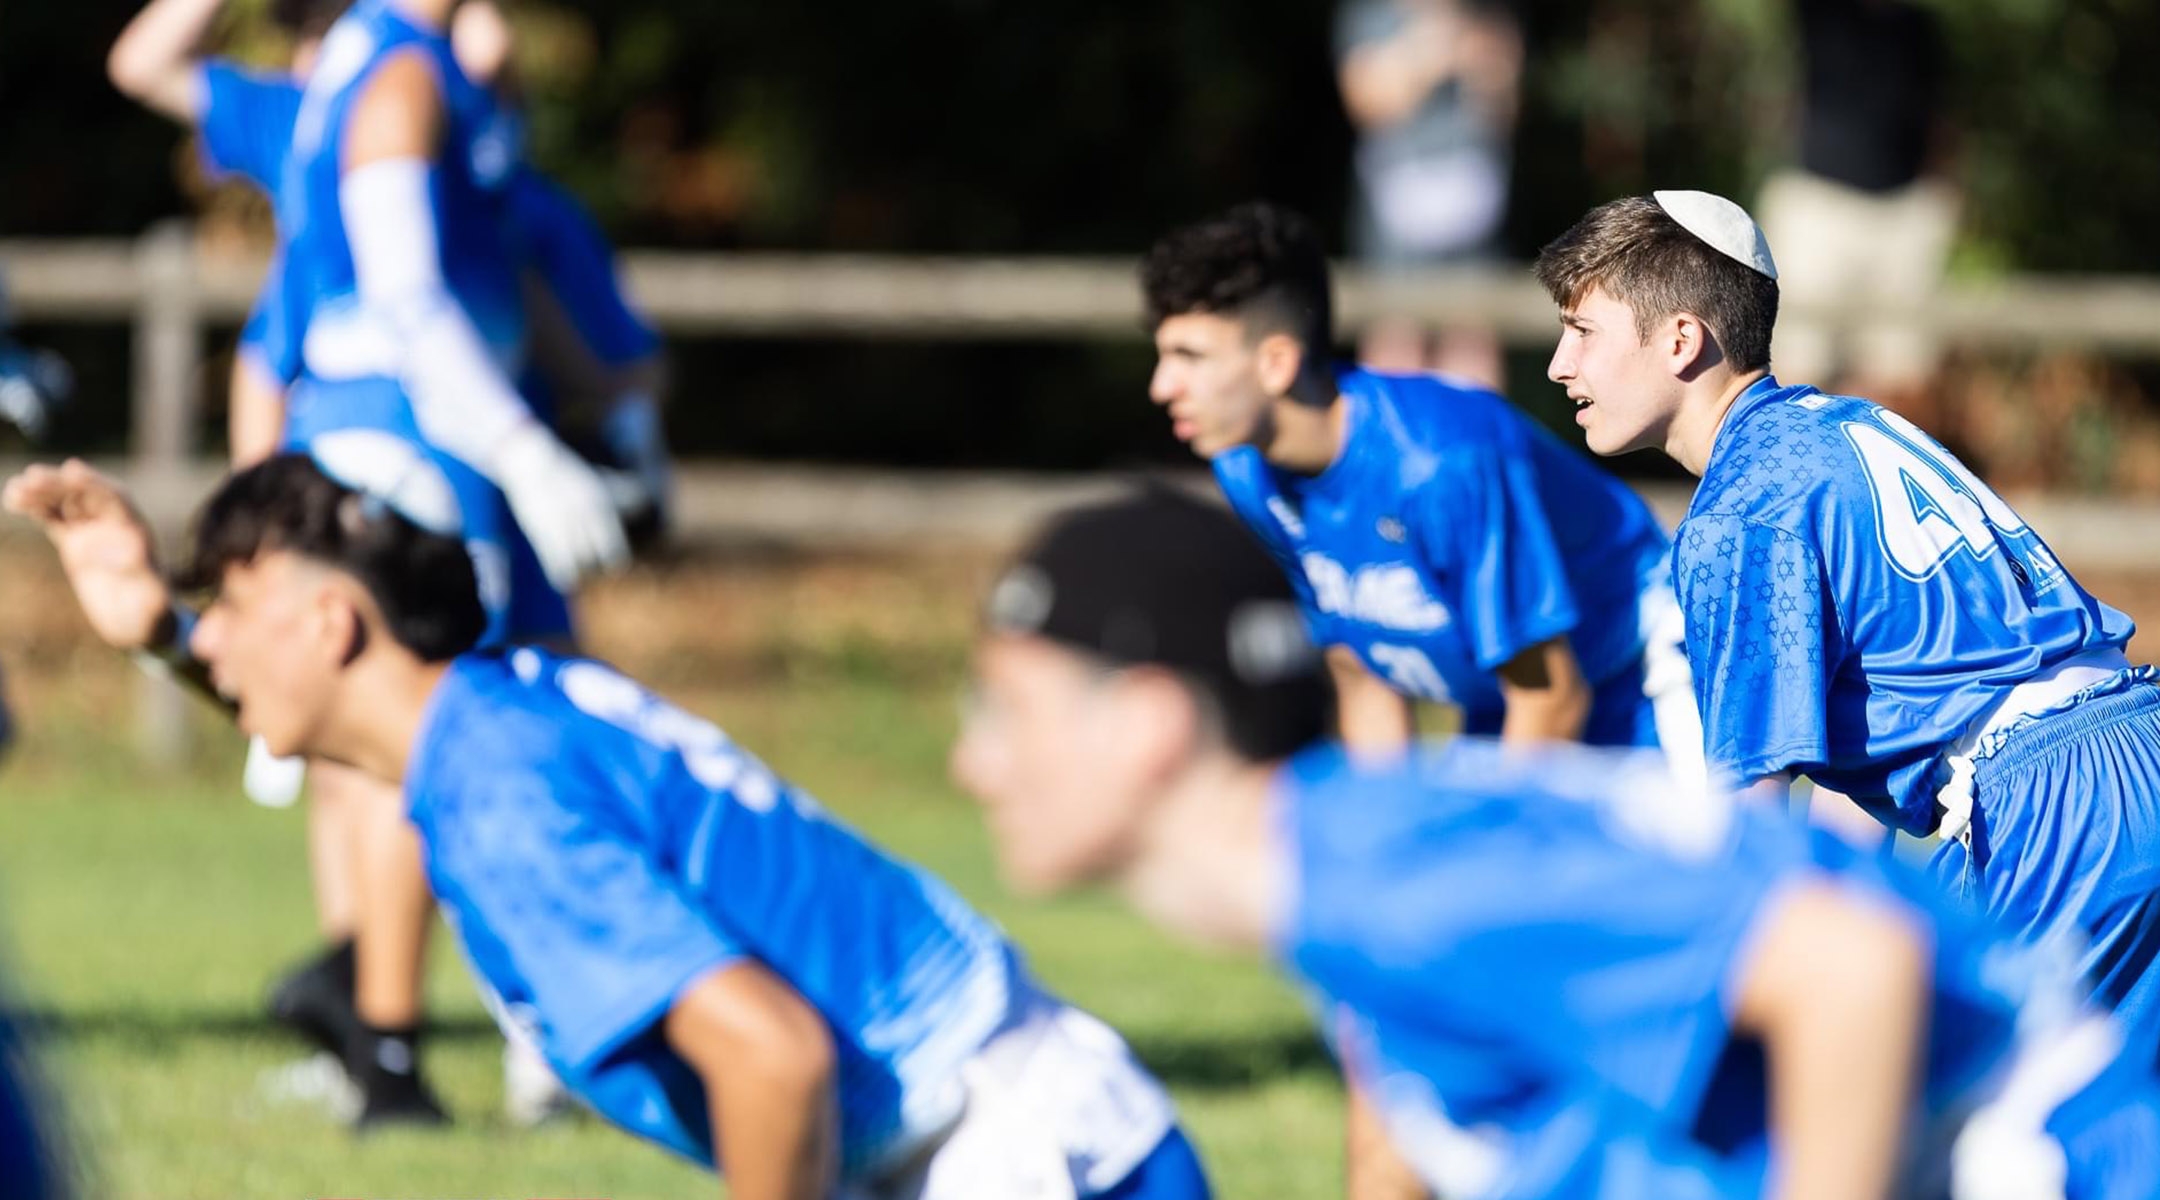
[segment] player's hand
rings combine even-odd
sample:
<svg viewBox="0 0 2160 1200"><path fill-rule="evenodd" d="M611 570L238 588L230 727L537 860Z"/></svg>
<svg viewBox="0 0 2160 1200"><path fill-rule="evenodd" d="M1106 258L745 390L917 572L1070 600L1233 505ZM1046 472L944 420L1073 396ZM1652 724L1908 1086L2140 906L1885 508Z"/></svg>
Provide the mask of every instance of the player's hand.
<svg viewBox="0 0 2160 1200"><path fill-rule="evenodd" d="M495 480L504 492L522 532L533 547L550 582L559 589L568 592L582 576L618 567L628 556L626 537L611 494L593 469L537 422L519 427L495 457Z"/></svg>
<svg viewBox="0 0 2160 1200"><path fill-rule="evenodd" d="M39 523L54 545L85 614L99 638L118 648L131 650L147 646L171 607L172 595L156 561L150 529L119 485L79 460L72 459L58 467L32 465L6 484L0 503L8 511Z"/></svg>

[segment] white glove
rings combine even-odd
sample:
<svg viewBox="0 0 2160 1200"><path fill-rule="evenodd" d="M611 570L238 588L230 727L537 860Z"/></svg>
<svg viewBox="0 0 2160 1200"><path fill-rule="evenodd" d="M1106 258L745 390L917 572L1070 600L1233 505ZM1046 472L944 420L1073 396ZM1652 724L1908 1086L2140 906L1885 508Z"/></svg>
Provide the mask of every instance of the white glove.
<svg viewBox="0 0 2160 1200"><path fill-rule="evenodd" d="M567 593L582 576L620 566L628 556L627 540L609 491L592 468L537 422L526 422L510 432L494 456L490 475L505 494L520 528L533 547L551 584Z"/></svg>

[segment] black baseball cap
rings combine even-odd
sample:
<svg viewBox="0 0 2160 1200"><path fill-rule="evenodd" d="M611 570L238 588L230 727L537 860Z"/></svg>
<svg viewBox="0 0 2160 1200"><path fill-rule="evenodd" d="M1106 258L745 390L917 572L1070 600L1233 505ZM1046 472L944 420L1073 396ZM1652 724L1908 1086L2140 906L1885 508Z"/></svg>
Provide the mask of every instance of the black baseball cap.
<svg viewBox="0 0 2160 1200"><path fill-rule="evenodd" d="M1242 525L1221 508L1166 486L1148 486L1109 502L1069 510L1052 519L1010 563L991 592L985 618L993 630L1037 636L1074 648L1113 666L1155 665L1173 670L1207 692L1223 711L1233 749L1256 762L1281 758L1324 736L1332 720L1334 697L1283 570Z"/></svg>

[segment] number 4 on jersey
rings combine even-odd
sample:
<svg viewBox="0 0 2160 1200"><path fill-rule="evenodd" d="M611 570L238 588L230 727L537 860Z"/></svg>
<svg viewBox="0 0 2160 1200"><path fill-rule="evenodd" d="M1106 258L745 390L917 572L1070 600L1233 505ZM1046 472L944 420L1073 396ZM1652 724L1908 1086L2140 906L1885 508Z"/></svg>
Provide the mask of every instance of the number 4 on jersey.
<svg viewBox="0 0 2160 1200"><path fill-rule="evenodd" d="M1899 574L1917 583L1933 575L1961 546L1983 561L2001 547L2025 550L2043 579L2060 571L2038 538L2024 538L2028 526L2001 498L1906 419L1887 411L1877 411L1874 421L1848 421L1843 427L1865 470L1873 495L1882 547ZM2009 561L2022 578L2029 573L2013 554Z"/></svg>

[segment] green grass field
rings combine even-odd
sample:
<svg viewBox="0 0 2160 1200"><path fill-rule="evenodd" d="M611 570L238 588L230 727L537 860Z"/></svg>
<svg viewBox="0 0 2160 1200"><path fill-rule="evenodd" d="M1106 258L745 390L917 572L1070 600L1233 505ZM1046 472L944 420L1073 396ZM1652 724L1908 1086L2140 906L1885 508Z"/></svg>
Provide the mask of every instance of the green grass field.
<svg viewBox="0 0 2160 1200"><path fill-rule="evenodd" d="M451 1131L354 1139L318 1108L266 1102L260 1077L300 1056L301 1046L266 1023L259 1003L269 977L312 946L300 810L262 811L238 796L238 745L211 719L194 722L195 751L185 768L157 774L134 762L127 733L131 672L41 605L34 610L57 627L0 624L27 730L22 754L0 776L0 893L13 989L31 1015L66 1105L92 1195L167 1200L255 1197L674 1197L718 1194L713 1180L589 1118L534 1133L512 1129L500 1117L499 1044L445 935L430 977L432 1071L459 1121ZM1339 1087L1294 995L1258 965L1217 959L1159 937L1107 896L1029 904L1003 894L975 813L944 778L972 575L934 585L876 571L821 576L781 567L751 589L645 577L617 585L594 611L594 641L677 699L709 716L883 845L936 871L1006 926L1050 985L1115 1024L1167 1081L1225 1197L1339 1195Z"/></svg>

